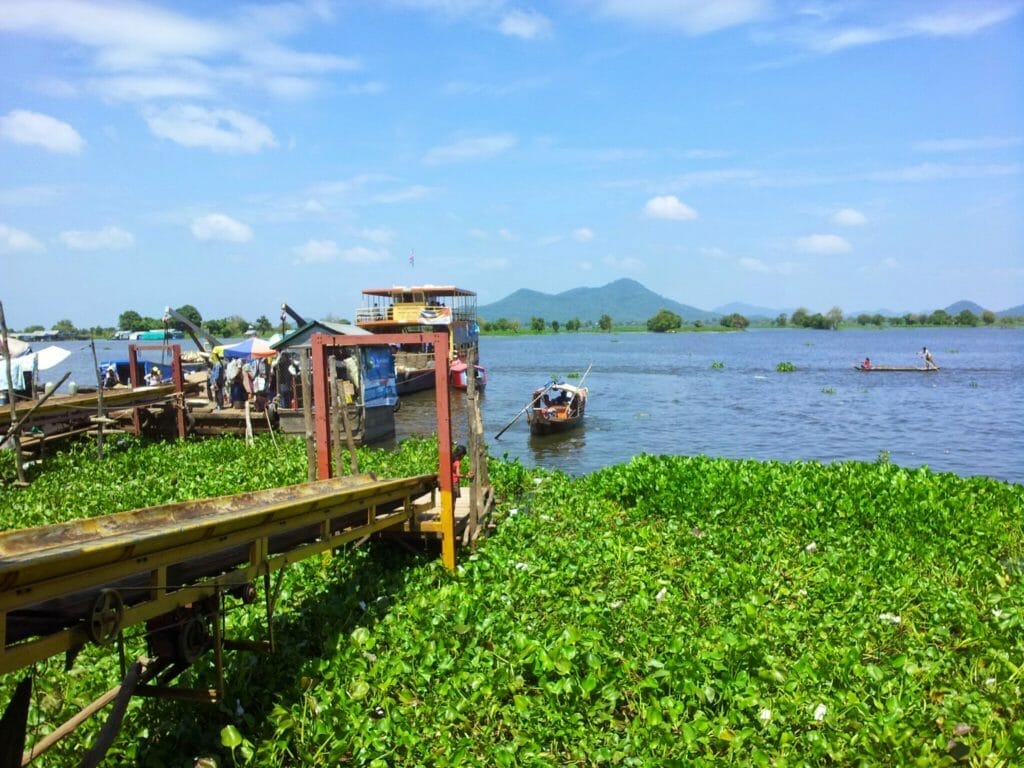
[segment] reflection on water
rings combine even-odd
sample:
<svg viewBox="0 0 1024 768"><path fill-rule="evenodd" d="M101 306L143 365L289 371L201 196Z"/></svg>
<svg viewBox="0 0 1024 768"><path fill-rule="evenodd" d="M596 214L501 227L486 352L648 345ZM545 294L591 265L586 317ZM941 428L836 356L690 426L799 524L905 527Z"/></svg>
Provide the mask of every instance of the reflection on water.
<svg viewBox="0 0 1024 768"><path fill-rule="evenodd" d="M638 452L785 460L874 461L883 453L895 464L1024 482L1024 329L977 328L816 331L785 329L738 333L626 334L563 333L541 336L481 338L481 361L489 370L489 384L480 401L490 455L517 458L528 466L543 466L576 474L627 461ZM531 437L524 414L497 440L493 438L530 400L533 390L552 378L580 374L591 364L587 413L582 429L543 438ZM437 432L433 390L403 397L396 419L397 439ZM852 366L869 356L876 365L920 365L919 349L930 348L942 370L936 373L861 373ZM67 362L80 383L94 378L88 345L66 344L74 352ZM467 439L465 394L451 393L451 412L456 440ZM126 342L96 342L100 359L125 352ZM789 374L776 371L779 362L790 362L797 369Z"/></svg>

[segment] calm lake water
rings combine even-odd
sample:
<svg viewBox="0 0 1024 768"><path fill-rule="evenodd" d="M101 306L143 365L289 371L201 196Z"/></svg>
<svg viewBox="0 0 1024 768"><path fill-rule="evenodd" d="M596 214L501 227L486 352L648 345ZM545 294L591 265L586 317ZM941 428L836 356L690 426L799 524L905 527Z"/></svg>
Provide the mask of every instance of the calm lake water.
<svg viewBox="0 0 1024 768"><path fill-rule="evenodd" d="M893 463L1024 483L1024 329L974 328L817 331L788 329L754 330L741 333L621 334L569 334L481 338L481 357L489 372L489 383L481 404L491 455L519 458L526 466L547 466L575 475L627 461L637 452L783 460L874 461L885 451ZM493 436L528 403L532 390L553 377L583 372L592 365L584 384L591 390L585 425L575 432L543 438L530 437L524 415L496 441ZM397 417L398 438L436 431L432 392L405 397ZM918 350L927 345L942 368L938 373L860 373L852 367L868 355L876 365L921 365ZM70 366L79 383L93 381L89 345L69 343L75 354L50 377L55 379ZM462 394L452 396L457 440L466 435ZM125 355L126 343L101 341L96 346L100 358ZM793 373L777 373L776 366L785 360L797 368Z"/></svg>

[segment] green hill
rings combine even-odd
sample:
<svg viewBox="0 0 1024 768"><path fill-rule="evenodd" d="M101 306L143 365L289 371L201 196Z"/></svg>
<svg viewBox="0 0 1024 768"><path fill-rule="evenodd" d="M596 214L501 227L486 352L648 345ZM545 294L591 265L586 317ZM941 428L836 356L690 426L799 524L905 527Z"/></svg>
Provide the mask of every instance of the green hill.
<svg viewBox="0 0 1024 768"><path fill-rule="evenodd" d="M663 308L677 314L686 322L714 320L718 314L679 303L655 293L634 280L621 279L597 288L578 287L554 295L528 289L521 289L496 302L478 307L478 313L482 321L495 321L503 318L527 324L532 317L539 317L548 322L556 320L562 323L574 318L584 322L596 323L603 314L609 315L616 324L644 323Z"/></svg>

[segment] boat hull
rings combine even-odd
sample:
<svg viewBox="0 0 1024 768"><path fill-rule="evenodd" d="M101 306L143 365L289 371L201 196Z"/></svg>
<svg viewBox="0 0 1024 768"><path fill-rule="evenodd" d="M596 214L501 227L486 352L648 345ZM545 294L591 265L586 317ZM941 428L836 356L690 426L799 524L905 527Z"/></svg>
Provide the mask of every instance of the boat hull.
<svg viewBox="0 0 1024 768"><path fill-rule="evenodd" d="M858 371L870 373L875 372L907 372L930 373L940 370L937 366L929 368L923 367L899 366L872 366L868 368L855 364L854 369Z"/></svg>
<svg viewBox="0 0 1024 768"><path fill-rule="evenodd" d="M532 435L541 436L567 432L573 430L582 426L583 420L583 415L561 419L542 416L536 416L532 414L529 420L530 431Z"/></svg>
<svg viewBox="0 0 1024 768"><path fill-rule="evenodd" d="M534 391L532 402L534 406L527 411L527 419L531 434L540 436L570 431L581 426L585 415L588 393L587 389L561 383L553 383Z"/></svg>
<svg viewBox="0 0 1024 768"><path fill-rule="evenodd" d="M467 390L469 385L468 365L463 364L457 367L454 363L450 371L450 383L453 388L460 390ZM487 376L486 369L482 366L475 366L476 386L477 390L482 390L486 387L487 381Z"/></svg>

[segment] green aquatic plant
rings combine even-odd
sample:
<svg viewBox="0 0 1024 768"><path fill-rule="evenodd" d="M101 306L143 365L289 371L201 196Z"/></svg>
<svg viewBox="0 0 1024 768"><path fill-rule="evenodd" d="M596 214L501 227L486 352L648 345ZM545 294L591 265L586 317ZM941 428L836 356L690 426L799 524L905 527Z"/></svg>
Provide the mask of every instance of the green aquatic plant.
<svg viewBox="0 0 1024 768"><path fill-rule="evenodd" d="M1024 737L1019 671L1024 663L1024 582L1016 565L1024 560L1024 486L894 466L883 451L875 463L762 462L648 454L579 478L498 460L489 467L498 489L500 526L475 550L462 550L458 572L449 574L430 551L413 552L382 542L296 563L283 571L273 655L226 653L228 700L219 707L149 700L134 703L105 765L180 765L182 755L257 765L893 765L954 765L1015 765ZM116 654L86 647L67 676L60 657L37 668L36 722L51 722L107 688L118 667ZM244 466L234 447L207 441L197 453L178 443L200 475L188 490L220 489L219 467L233 475ZM390 473L417 473L437 449L423 440L391 452L360 450L360 461ZM111 474L83 454L62 476L73 497L105 493ZM225 617L230 637L265 637L258 602ZM91 723L51 753L54 765L73 764L102 723ZM141 467L182 467L172 447L139 445L133 459ZM0 490L0 514L16 516L45 502L23 489ZM185 683L205 689L216 677L205 657L187 673ZM289 471L304 473L302 442L282 448ZM129 463L123 464L123 482L136 480ZM161 495L182 489L155 481ZM5 694L17 681L0 677ZM56 497L51 508L68 514Z"/></svg>
<svg viewBox="0 0 1024 768"><path fill-rule="evenodd" d="M833 395L837 392L833 387L827 386L829 387L823 387L821 391L824 394L829 395Z"/></svg>
<svg viewBox="0 0 1024 768"><path fill-rule="evenodd" d="M776 369L779 372L794 372L797 368L790 362L783 361L777 364Z"/></svg>
<svg viewBox="0 0 1024 768"><path fill-rule="evenodd" d="M721 360L712 362L710 367L715 370L724 369L725 365Z"/></svg>

